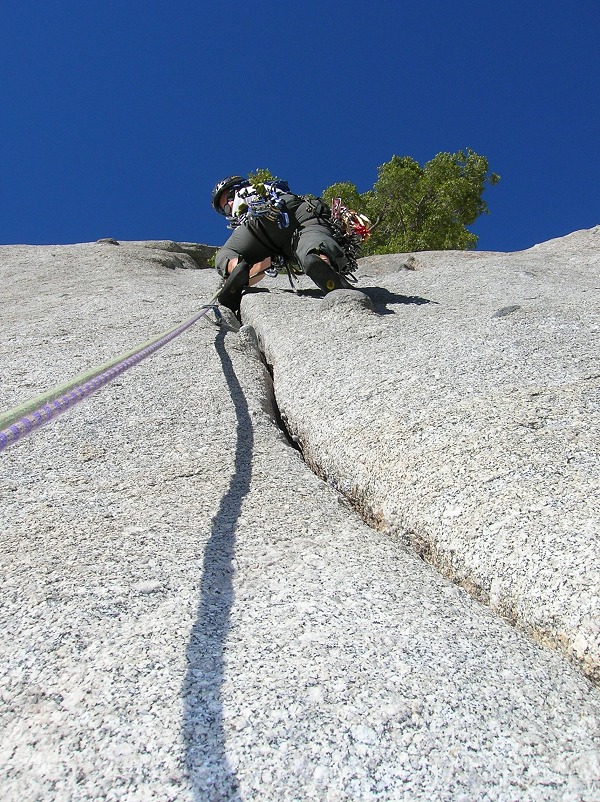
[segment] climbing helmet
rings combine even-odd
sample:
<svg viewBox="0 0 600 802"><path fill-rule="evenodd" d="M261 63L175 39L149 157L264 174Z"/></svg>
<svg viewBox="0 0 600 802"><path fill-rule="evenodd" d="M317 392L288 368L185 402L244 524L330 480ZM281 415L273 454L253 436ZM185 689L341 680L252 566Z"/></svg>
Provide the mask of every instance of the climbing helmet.
<svg viewBox="0 0 600 802"><path fill-rule="evenodd" d="M216 212L223 215L227 215L227 210L220 207L219 201L221 194L226 190L233 190L248 183L247 180L240 176L234 175L235 176L230 176L218 182L213 189L212 194L212 205Z"/></svg>

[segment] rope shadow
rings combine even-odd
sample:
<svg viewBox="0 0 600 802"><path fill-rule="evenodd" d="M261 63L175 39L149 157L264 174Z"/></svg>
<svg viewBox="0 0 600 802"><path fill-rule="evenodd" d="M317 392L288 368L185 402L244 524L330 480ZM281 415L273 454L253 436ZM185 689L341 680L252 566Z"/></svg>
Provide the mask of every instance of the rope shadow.
<svg viewBox="0 0 600 802"><path fill-rule="evenodd" d="M243 500L250 490L253 443L253 429L247 403L224 343L226 332L222 330L217 334L215 345L234 405L237 422L234 471L227 491L222 498L217 512L212 521L210 537L205 548L197 618L192 630L187 650L188 668L183 686L184 708L183 731L187 775L197 802L239 800L237 778L226 757L221 693L224 676L225 645L230 626L231 611L233 603L233 568L236 528Z"/></svg>

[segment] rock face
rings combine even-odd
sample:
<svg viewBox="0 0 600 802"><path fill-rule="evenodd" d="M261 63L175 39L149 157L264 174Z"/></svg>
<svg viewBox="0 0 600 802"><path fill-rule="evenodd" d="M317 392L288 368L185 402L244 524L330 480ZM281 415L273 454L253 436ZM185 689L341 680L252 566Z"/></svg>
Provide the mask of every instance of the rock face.
<svg viewBox="0 0 600 802"><path fill-rule="evenodd" d="M359 280L364 294L292 294L279 279L242 301L243 328L202 322L55 422L0 454L1 568L0 647L2 800L126 800L443 799L596 800L599 794L600 695L578 669L594 674L594 499L593 396L592 288L599 286L592 231L516 254L423 254L367 260ZM0 248L3 301L0 318L0 411L148 339L192 314L217 288L214 271L183 269L189 254L131 243ZM535 642L467 594L464 586L539 637L564 631L566 640L553 639L579 666ZM281 412L322 482L280 431L271 380L258 351L259 339L271 364ZM458 581L452 582L415 554L415 548ZM383 531L368 527L339 492ZM522 574L540 589L537 607ZM556 594L540 585L559 578Z"/></svg>
<svg viewBox="0 0 600 802"><path fill-rule="evenodd" d="M118 241L112 238L99 239L97 244L107 244L118 245L128 248L143 248L176 254L183 254L186 258L178 260L176 256L170 263L165 263L165 266L174 267L180 267L207 268L211 266L211 260L217 249L216 247L194 243L181 243L168 240L140 241ZM165 259L164 252L160 258ZM187 259L191 256L191 261Z"/></svg>
<svg viewBox="0 0 600 802"><path fill-rule="evenodd" d="M244 305L244 319L255 326L275 376L278 402L309 463L383 530L400 536L440 571L536 639L558 649L596 680L600 680L600 551L599 547L600 505L600 227L539 245L525 252L504 254L451 252L371 257L361 263L359 287L373 300L378 314L369 314L362 305L333 307L331 299L295 298L288 293L250 295Z"/></svg>

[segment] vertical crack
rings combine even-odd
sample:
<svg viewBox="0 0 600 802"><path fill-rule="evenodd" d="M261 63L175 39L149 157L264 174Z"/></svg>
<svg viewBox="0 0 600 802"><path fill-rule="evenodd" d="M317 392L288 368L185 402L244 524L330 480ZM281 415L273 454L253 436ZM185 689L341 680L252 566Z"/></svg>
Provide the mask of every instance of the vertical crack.
<svg viewBox="0 0 600 802"><path fill-rule="evenodd" d="M297 451L304 457L298 438L292 434L288 427L286 417L281 411L278 404L276 396L274 379L273 366L268 363L263 352L259 351L262 360L271 379L270 395L275 421L278 427L283 434L287 442L293 449Z"/></svg>

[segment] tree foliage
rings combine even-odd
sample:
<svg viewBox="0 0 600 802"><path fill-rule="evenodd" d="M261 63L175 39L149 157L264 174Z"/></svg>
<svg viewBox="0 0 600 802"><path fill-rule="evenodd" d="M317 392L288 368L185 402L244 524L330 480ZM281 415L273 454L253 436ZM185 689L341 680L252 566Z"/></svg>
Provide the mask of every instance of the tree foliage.
<svg viewBox="0 0 600 802"><path fill-rule="evenodd" d="M266 195L265 183L273 182L277 180L276 176L272 174L268 168L257 168L255 171L248 174L248 180L254 189L262 196Z"/></svg>
<svg viewBox="0 0 600 802"><path fill-rule="evenodd" d="M334 197L340 197L345 205L368 217L373 222L372 233L362 249L365 255L427 250L471 249L476 247L478 237L466 229L483 213L490 213L482 195L487 184L495 185L501 178L494 173L488 174L488 160L469 149L452 154L440 153L422 167L410 157L393 156L391 160L379 167L377 180L372 189L361 194L352 182L335 183L323 192L324 199L330 203Z"/></svg>

